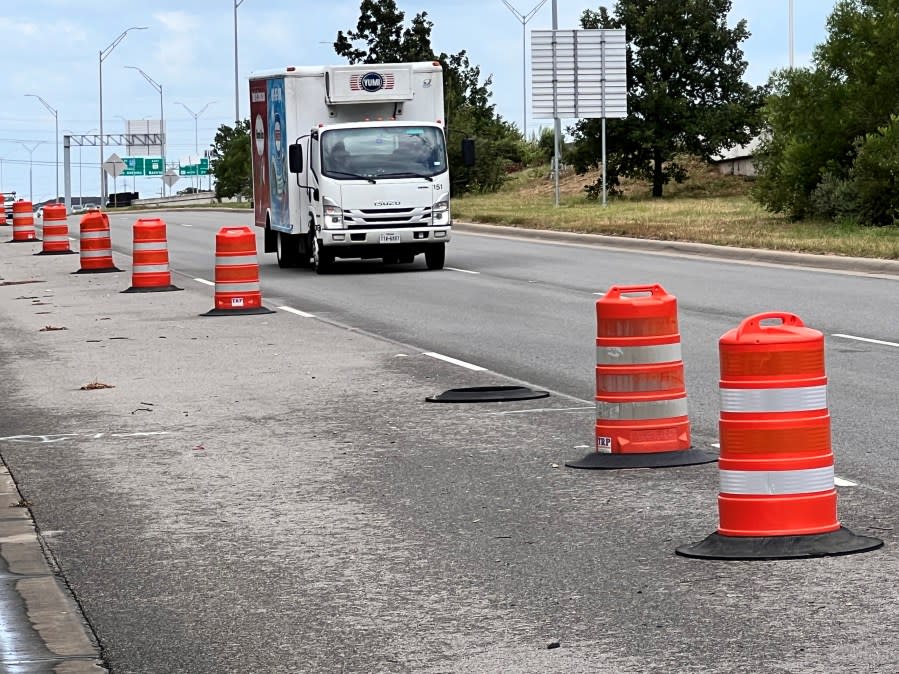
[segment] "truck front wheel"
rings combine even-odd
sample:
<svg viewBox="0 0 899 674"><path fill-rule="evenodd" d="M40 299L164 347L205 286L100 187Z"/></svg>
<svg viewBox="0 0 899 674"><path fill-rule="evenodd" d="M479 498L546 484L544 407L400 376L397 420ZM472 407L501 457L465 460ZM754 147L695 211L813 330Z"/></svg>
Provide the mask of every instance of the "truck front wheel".
<svg viewBox="0 0 899 674"><path fill-rule="evenodd" d="M312 232L312 264L317 274L324 274L329 272L335 259L333 253L324 248L321 241Z"/></svg>
<svg viewBox="0 0 899 674"><path fill-rule="evenodd" d="M285 268L296 267L299 262L299 237L281 232L277 232L276 255L279 268Z"/></svg>
<svg viewBox="0 0 899 674"><path fill-rule="evenodd" d="M437 244L433 244L426 249L425 254L426 265L429 270L438 270L444 268L445 256L445 243L441 243Z"/></svg>

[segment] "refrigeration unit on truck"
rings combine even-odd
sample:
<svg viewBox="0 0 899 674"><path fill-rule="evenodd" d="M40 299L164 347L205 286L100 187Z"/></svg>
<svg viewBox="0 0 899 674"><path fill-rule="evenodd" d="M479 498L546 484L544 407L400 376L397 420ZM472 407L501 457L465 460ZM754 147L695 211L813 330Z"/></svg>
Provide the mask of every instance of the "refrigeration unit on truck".
<svg viewBox="0 0 899 674"><path fill-rule="evenodd" d="M429 270L444 267L445 247L451 236L450 189L444 124L443 75L439 62L416 63L289 67L273 72L255 73L250 77L250 121L255 225L265 228L264 251L275 252L280 267L311 266L319 273L327 272L337 258L381 258L388 264L412 262L415 255L423 253Z"/></svg>

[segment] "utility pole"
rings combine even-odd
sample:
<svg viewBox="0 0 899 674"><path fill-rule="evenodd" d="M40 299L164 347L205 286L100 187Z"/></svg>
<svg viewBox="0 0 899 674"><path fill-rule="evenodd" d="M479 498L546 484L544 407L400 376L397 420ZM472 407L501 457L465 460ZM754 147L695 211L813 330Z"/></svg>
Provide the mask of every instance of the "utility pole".
<svg viewBox="0 0 899 674"><path fill-rule="evenodd" d="M526 14L520 12L507 0L502 0L504 4L516 17L520 22L522 26L522 78L523 100L523 132L524 140L527 141L527 105L526 82L526 24L531 20L548 0L541 0L531 11Z"/></svg>

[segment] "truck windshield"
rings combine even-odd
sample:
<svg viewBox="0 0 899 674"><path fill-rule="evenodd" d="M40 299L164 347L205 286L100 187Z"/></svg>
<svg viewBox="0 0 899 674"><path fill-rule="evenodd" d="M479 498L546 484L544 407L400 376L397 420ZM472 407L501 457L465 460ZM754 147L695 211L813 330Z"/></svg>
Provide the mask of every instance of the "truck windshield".
<svg viewBox="0 0 899 674"><path fill-rule="evenodd" d="M429 178L445 172L447 168L446 150L442 129L430 126L386 126L328 130L321 135L322 158L321 162L323 175L339 180L365 179L383 177L416 177Z"/></svg>

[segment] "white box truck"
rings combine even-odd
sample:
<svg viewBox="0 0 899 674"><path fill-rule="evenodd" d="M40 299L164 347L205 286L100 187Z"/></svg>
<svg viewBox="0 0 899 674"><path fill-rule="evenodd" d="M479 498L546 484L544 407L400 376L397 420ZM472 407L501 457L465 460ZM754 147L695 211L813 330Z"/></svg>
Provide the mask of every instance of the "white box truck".
<svg viewBox="0 0 899 674"><path fill-rule="evenodd" d="M255 225L265 228L264 251L276 253L279 267L311 266L319 273L327 272L337 258L381 258L389 264L412 262L417 254L424 253L428 269L442 269L446 245L451 235L450 186L446 146L442 67L436 62L292 67L250 75L250 123Z"/></svg>

